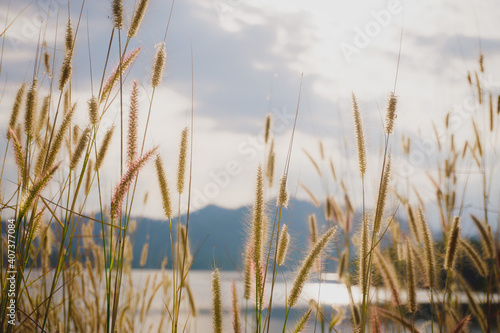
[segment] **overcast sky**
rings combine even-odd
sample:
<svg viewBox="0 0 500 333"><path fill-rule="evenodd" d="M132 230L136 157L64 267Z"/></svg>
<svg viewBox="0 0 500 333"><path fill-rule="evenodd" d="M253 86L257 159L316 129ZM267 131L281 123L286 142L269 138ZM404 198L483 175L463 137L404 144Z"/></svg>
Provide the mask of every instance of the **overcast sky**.
<svg viewBox="0 0 500 333"><path fill-rule="evenodd" d="M314 190L319 198L324 198L325 188L301 149L306 149L319 160L318 140L322 140L328 156L332 156L337 170L357 203L361 193L351 113L351 92L359 98L367 134L369 175L367 186L369 198L374 196L380 164L379 156L383 142L382 131L387 96L394 88L399 59L396 93L399 97L396 129L391 144L396 166L393 178L394 188L403 189L407 175L425 191L432 189L426 180L426 172L435 172L434 151L418 144L431 137L433 120L440 127L446 112L456 110L473 98L466 79L468 70L477 70L480 51L484 52L486 74L481 77L483 87L498 95L500 91L500 24L498 18L498 3L493 0L472 1L458 0L387 1L209 0L176 1L166 42L167 64L164 79L155 94L147 146L158 145L165 162L170 183L174 185L179 136L183 127L188 125L191 106L191 43L193 48L194 88L194 208L198 209L208 204L235 207L252 203L256 166L265 159L260 141L265 115L271 113L276 124L275 133L277 159L276 178L280 177L284 164L299 92L301 73L304 74L296 137L293 149L289 182L290 191L294 194L299 180ZM68 16L67 1L57 0L48 1L12 1L8 12L8 0L0 4L0 24L9 21L30 3L6 34L0 80L5 89L0 106L1 130L5 131L14 92L22 81L28 82L32 76L34 55L40 33L50 49L54 47L56 27L59 19L58 58L62 57L63 28ZM79 106L76 123L86 123L86 102L98 88L112 27L110 1L86 0L77 39L72 83L73 99ZM156 44L163 40L171 1L151 0L139 34L131 43L129 50L142 46L141 53L125 84L125 91L129 91L134 77L141 85L141 120L144 127L151 90L149 80ZM161 218L161 206L153 168L149 165L141 175L136 213ZM425 152L407 166L400 150L400 138L403 134L412 138L415 149ZM116 149L105 165L108 173L103 186L108 193L117 184L116 161L119 155ZM462 113L456 132L457 138L470 132L470 114ZM82 1L71 1L71 19L77 23ZM126 26L130 20L135 1L125 1ZM470 194L479 193L478 179L469 179ZM106 116L107 124L120 121L115 111ZM117 64L118 43L113 45L112 66ZM329 182L328 191L340 194L339 185ZM150 192L147 206L141 207L144 192ZM306 194L298 189L296 197L307 198ZM92 78L91 82L88 44L92 62ZM49 15L49 25L39 21ZM328 174L327 163L322 163L321 167ZM0 139L1 148L5 147L6 139Z"/></svg>

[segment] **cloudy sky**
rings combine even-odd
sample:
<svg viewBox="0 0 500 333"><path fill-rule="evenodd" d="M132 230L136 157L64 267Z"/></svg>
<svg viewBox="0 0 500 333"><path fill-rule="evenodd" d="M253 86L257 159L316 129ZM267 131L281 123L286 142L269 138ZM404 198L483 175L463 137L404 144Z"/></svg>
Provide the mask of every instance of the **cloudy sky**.
<svg viewBox="0 0 500 333"><path fill-rule="evenodd" d="M194 89L194 167L193 188L195 209L211 204L234 208L252 202L256 167L264 160L265 152L261 143L264 120L267 113L273 114L278 178L283 170L303 73L303 85L289 178L290 191L299 198L308 198L304 192L296 189L299 181L311 188L321 199L326 192L341 193L338 183L330 182L325 186L304 154L303 148L320 161L318 142L322 140L327 155L332 157L339 175L349 188L354 201L358 203L361 194L351 113L351 92L356 93L362 109L367 136L369 177L367 184L368 196L373 198L380 166L383 126L387 96L395 88L399 97L396 129L391 145L396 166L393 178L394 187L403 192L407 175L426 192L431 193L426 174L436 174L432 122L440 129L444 115L449 111L459 114L455 134L459 137L470 134L471 103L475 92L467 85L467 71L477 70L480 51L485 55L485 74L480 77L484 89L498 95L500 90L500 24L495 0L469 1L428 0L418 1L341 1L186 0L176 1L166 41L167 64L163 82L155 94L146 146L158 145L165 162L170 183L174 183L179 138L182 128L189 124L191 105L191 44L193 49ZM29 82L33 71L33 61L39 38L52 50L56 42L56 59L62 58L63 27L68 17L67 0L40 1L13 1L0 3L0 25L10 21L25 8L5 35L2 68L0 77L3 93L0 108L1 130L5 131L14 92L22 81ZM77 40L72 83L73 99L79 106L76 123L86 124L86 102L99 86L112 27L110 1L87 0L84 5ZM125 91L130 90L132 79L137 79L141 87L141 120L144 127L151 91L149 83L156 43L163 42L171 1L151 0L139 34L132 41L128 49L142 47L141 53L125 84ZM141 175L139 198L149 192L147 206L138 203L136 213L161 217L161 206L153 168L149 165ZM116 149L106 163L105 189L110 193L118 181L115 169L119 153ZM416 153L410 162L401 154L400 139L402 135L410 136ZM81 1L71 1L70 16L77 23L82 5ZM468 184L472 198L479 190L479 178L470 177ZM126 27L133 12L134 1L125 1ZM106 117L106 124L119 123L116 106ZM110 60L113 67L117 64L118 46L115 42ZM319 163L324 173L328 173L327 162ZM1 139L0 148L4 149L7 140Z"/></svg>

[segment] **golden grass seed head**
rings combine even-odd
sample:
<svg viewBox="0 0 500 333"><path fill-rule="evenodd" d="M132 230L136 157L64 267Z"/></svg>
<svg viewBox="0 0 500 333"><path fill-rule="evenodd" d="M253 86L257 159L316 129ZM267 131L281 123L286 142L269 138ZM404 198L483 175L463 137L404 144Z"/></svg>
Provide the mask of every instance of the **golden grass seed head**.
<svg viewBox="0 0 500 333"><path fill-rule="evenodd" d="M444 268L449 271L453 269L457 251L460 231L460 218L455 216L451 230L448 236L448 240L446 248L446 253L445 257Z"/></svg>
<svg viewBox="0 0 500 333"><path fill-rule="evenodd" d="M26 135L30 138L32 138L34 131L34 116L36 112L38 100L37 86L38 82L37 79L34 79L27 93L25 113L25 120L24 127Z"/></svg>
<svg viewBox="0 0 500 333"><path fill-rule="evenodd" d="M289 194L288 196L287 185L287 177L285 173L281 178L280 182L279 193L278 197L277 206L286 208L288 204Z"/></svg>
<svg viewBox="0 0 500 333"><path fill-rule="evenodd" d="M236 287L236 284L233 279L231 287L232 299L233 324L233 327L234 333L241 333L240 311L240 308L238 303L238 299Z"/></svg>
<svg viewBox="0 0 500 333"><path fill-rule="evenodd" d="M272 119L272 115L267 113L265 123L264 141L267 144L269 141L271 131Z"/></svg>
<svg viewBox="0 0 500 333"><path fill-rule="evenodd" d="M283 265L285 261L288 248L290 240L290 236L288 232L288 227L285 223L285 226L284 224L280 233L280 237L278 245L278 252L277 261L279 265Z"/></svg>
<svg viewBox="0 0 500 333"><path fill-rule="evenodd" d="M469 242L465 240L461 239L460 242L460 246L474 265L476 269L481 276L486 277L488 272L488 270L485 261Z"/></svg>
<svg viewBox="0 0 500 333"><path fill-rule="evenodd" d="M391 175L391 155L388 155L384 170L383 171L382 181L380 185L377 202L374 221L374 227L373 233L378 234L381 228L382 221L384 213L386 200L388 192L389 183Z"/></svg>
<svg viewBox="0 0 500 333"><path fill-rule="evenodd" d="M268 180L268 186L271 187L273 186L274 180L275 159L274 144L274 140L271 140L271 142L267 161L266 172L266 177Z"/></svg>
<svg viewBox="0 0 500 333"><path fill-rule="evenodd" d="M249 243L246 247L244 255L244 291L243 295L244 299L248 300L249 299L251 294L252 280L252 264L253 250L251 244Z"/></svg>
<svg viewBox="0 0 500 333"><path fill-rule="evenodd" d="M371 271L368 266L368 251L370 243L369 236L369 226L370 222L369 219L368 214L365 214L362 223L360 242L359 249L359 281L361 289L364 294L368 289L368 281L370 280L369 275Z"/></svg>
<svg viewBox="0 0 500 333"><path fill-rule="evenodd" d="M66 26L65 40L65 44L66 52L71 52L73 49L73 41L74 37L73 28L72 26L71 19L69 19Z"/></svg>
<svg viewBox="0 0 500 333"><path fill-rule="evenodd" d="M9 122L9 128L13 129L14 130L15 129L19 113L22 103L23 98L26 88L26 84L22 83L16 94L15 100L13 105ZM11 138L10 137L10 133L8 131L7 133L7 139Z"/></svg>
<svg viewBox="0 0 500 333"><path fill-rule="evenodd" d="M375 252L376 263L382 276L384 284L391 292L393 301L396 306L401 306L401 301L399 293L400 288L394 268L392 264L386 260L384 256L377 249Z"/></svg>
<svg viewBox="0 0 500 333"><path fill-rule="evenodd" d="M43 100L42 105L36 127L36 131L35 135L38 135L41 131L44 126L46 126L46 123L50 108L51 97L48 94Z"/></svg>
<svg viewBox="0 0 500 333"><path fill-rule="evenodd" d="M358 156L358 161L361 175L363 176L366 171L366 149L364 133L361 114L359 108L357 100L353 92L352 96L353 112L355 128L357 144Z"/></svg>
<svg viewBox="0 0 500 333"><path fill-rule="evenodd" d="M69 80L70 80L72 72L72 54L71 52L67 52L64 59L63 64L61 68L61 73L58 87L60 91L62 91Z"/></svg>
<svg viewBox="0 0 500 333"><path fill-rule="evenodd" d="M94 163L92 159L89 159L87 167L86 177L84 191L85 189L85 194L88 195L90 191L92 183L92 176L94 169Z"/></svg>
<svg viewBox="0 0 500 333"><path fill-rule="evenodd" d="M425 262L426 268L426 273L427 283L430 288L434 288L436 284L436 268L434 252L434 246L431 232L428 226L422 211L419 208L419 220L421 225L420 229L422 233L422 237L424 245Z"/></svg>
<svg viewBox="0 0 500 333"><path fill-rule="evenodd" d="M141 23L144 17L145 12L149 2L149 0L139 0L134 12L130 26L129 25L128 36L129 38L133 38L137 33Z"/></svg>
<svg viewBox="0 0 500 333"><path fill-rule="evenodd" d="M25 186L26 185L24 180L25 178L25 169L26 171L25 164L25 159L24 150L22 146L22 144L12 128L9 128L10 135L11 141L12 139L16 165L18 166L19 173L21 176L23 180L23 186Z"/></svg>
<svg viewBox="0 0 500 333"><path fill-rule="evenodd" d="M341 254L337 270L338 276L339 281L342 281L345 274L346 269L347 257L347 252L344 248L344 250Z"/></svg>
<svg viewBox="0 0 500 333"><path fill-rule="evenodd" d="M389 134L393 132L395 118L396 118L397 97L391 92L389 97L387 109L386 120L386 133Z"/></svg>
<svg viewBox="0 0 500 333"><path fill-rule="evenodd" d="M182 194L184 190L185 176L187 160L188 141L188 137L189 131L188 127L185 127L181 134L181 139L179 155L177 173L177 190L179 194Z"/></svg>
<svg viewBox="0 0 500 333"><path fill-rule="evenodd" d="M262 168L259 164L257 171L256 189L255 200L253 211L253 226L252 230L253 248L253 259L256 264L260 262L262 258L262 253L264 233L264 215L265 211L264 204L264 193Z"/></svg>
<svg viewBox="0 0 500 333"><path fill-rule="evenodd" d="M92 125L96 125L98 121L98 102L96 97L94 95L88 102L89 114L89 118L90 122Z"/></svg>
<svg viewBox="0 0 500 333"><path fill-rule="evenodd" d="M147 261L148 254L149 244L147 241L146 243L144 243L141 253L140 262L140 267L144 267Z"/></svg>
<svg viewBox="0 0 500 333"><path fill-rule="evenodd" d="M313 212L313 214L310 214L308 218L310 235L311 243L311 244L315 244L317 240L318 236L317 225L317 221L316 216Z"/></svg>
<svg viewBox="0 0 500 333"><path fill-rule="evenodd" d="M493 258L494 256L494 250L493 241L488 232L487 227L484 223L479 220L476 216L472 215L471 216L471 217L474 223L478 229L481 237L482 239L483 249L483 253L486 257L487 258Z"/></svg>
<svg viewBox="0 0 500 333"><path fill-rule="evenodd" d="M72 118L75 112L76 103L64 117L62 122L56 134L52 143L51 147L49 147L49 153L47 157L47 160L44 167L45 169L49 169L54 164L63 142L63 140L67 132L70 127Z"/></svg>
<svg viewBox="0 0 500 333"><path fill-rule="evenodd" d="M88 126L81 135L75 150L71 159L70 166L70 170L71 170L75 169L82 155L86 148L87 144L90 134L91 130Z"/></svg>
<svg viewBox="0 0 500 333"><path fill-rule="evenodd" d="M303 262L296 277L288 298L287 303L288 307L293 307L297 302L302 291L304 285L307 280L312 268L322 252L325 248L329 241L334 236L337 228L333 227L325 232L322 237L318 240L314 246L310 251L308 255Z"/></svg>
<svg viewBox="0 0 500 333"><path fill-rule="evenodd" d="M310 307L304 314L296 323L294 327L290 332L293 333L298 333L303 331L305 327L313 309L313 307Z"/></svg>
<svg viewBox="0 0 500 333"><path fill-rule="evenodd" d="M152 77L151 82L152 87L154 88L160 85L160 84L162 80L163 74L166 58L165 43L163 42L157 45L156 44L157 51L155 57L155 58Z"/></svg>
<svg viewBox="0 0 500 333"><path fill-rule="evenodd" d="M299 185L308 195L312 201L315 207L319 207L321 206L320 202L311 190L302 183L299 183Z"/></svg>
<svg viewBox="0 0 500 333"><path fill-rule="evenodd" d="M213 324L213 329L214 333L222 333L223 329L223 320L222 318L223 312L221 296L220 277L219 272L216 267L212 275L212 292L213 298L212 302Z"/></svg>
<svg viewBox="0 0 500 333"><path fill-rule="evenodd" d="M325 220L328 221L334 221L334 212L333 197L327 196L325 203Z"/></svg>
<svg viewBox="0 0 500 333"><path fill-rule="evenodd" d="M155 160L156 171L162 199L162 203L165 215L168 219L172 219L172 211L170 195L162 160L159 154Z"/></svg>
<svg viewBox="0 0 500 333"><path fill-rule="evenodd" d="M50 55L47 51L45 52L44 53L44 62L45 70L47 74L50 74Z"/></svg>
<svg viewBox="0 0 500 333"><path fill-rule="evenodd" d="M102 144L98 152L95 165L95 171L99 170L102 165L103 162L111 142L112 137L114 132L114 126L110 127L105 134Z"/></svg>
<svg viewBox="0 0 500 333"><path fill-rule="evenodd" d="M34 201L53 176L61 163L59 163L56 165L38 179L29 190L27 194L22 198L19 210L18 217L20 220L26 214L28 210L31 206Z"/></svg>
<svg viewBox="0 0 500 333"><path fill-rule="evenodd" d="M113 0L112 4L112 8L114 23L114 28L117 29L122 29L123 25L123 0Z"/></svg>
<svg viewBox="0 0 500 333"><path fill-rule="evenodd" d="M409 239L406 239L406 256L407 278L407 295L408 293L407 300L407 307L409 313L414 313L417 311L416 290L416 281L415 266L415 262L413 258L412 251Z"/></svg>

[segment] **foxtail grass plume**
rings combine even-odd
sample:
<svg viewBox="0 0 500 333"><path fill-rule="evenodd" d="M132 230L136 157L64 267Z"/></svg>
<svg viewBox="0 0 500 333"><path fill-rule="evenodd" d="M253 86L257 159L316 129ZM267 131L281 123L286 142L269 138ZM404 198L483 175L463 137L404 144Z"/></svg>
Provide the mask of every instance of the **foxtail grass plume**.
<svg viewBox="0 0 500 333"><path fill-rule="evenodd" d="M194 296L191 289L190 284L189 284L185 282L185 288L187 292L190 310L191 312L191 316L195 318L197 317L197 310Z"/></svg>
<svg viewBox="0 0 500 333"><path fill-rule="evenodd" d="M376 262L383 279L385 286L391 291L393 303L397 306L401 306L401 300L399 294L399 290L400 290L396 274L393 265L386 260L384 256L379 252L381 251L376 250L375 253Z"/></svg>
<svg viewBox="0 0 500 333"><path fill-rule="evenodd" d="M422 237L424 244L424 248L426 269L426 273L427 283L430 288L434 288L436 284L436 268L434 252L434 248L432 236L431 232L428 226L422 211L419 208L419 218L421 226Z"/></svg>
<svg viewBox="0 0 500 333"><path fill-rule="evenodd" d="M23 97L26 89L26 85L24 82L19 89L18 89L12 109L10 118L9 123L9 128L14 130L16 125L19 113L22 103ZM8 131L7 134L7 139L10 139L10 131Z"/></svg>
<svg viewBox="0 0 500 333"><path fill-rule="evenodd" d="M266 177L268 181L268 186L271 187L273 186L274 180L275 157L274 146L274 140L272 140L270 146L267 162L266 171Z"/></svg>
<svg viewBox="0 0 500 333"><path fill-rule="evenodd" d="M259 164L257 172L256 189L255 201L253 211L253 231L252 235L253 243L253 259L255 263L259 263L262 259L263 237L264 232L263 228L264 222L264 199L263 178L261 166Z"/></svg>
<svg viewBox="0 0 500 333"><path fill-rule="evenodd" d="M62 145L64 137L70 127L72 118L75 112L76 103L71 109L64 117L62 122L55 136L49 151L45 165L44 169L50 169L54 163Z"/></svg>
<svg viewBox="0 0 500 333"><path fill-rule="evenodd" d="M145 12L149 2L149 0L139 0L134 12L130 26L129 25L128 36L129 38L133 38L137 33L140 25L144 17Z"/></svg>
<svg viewBox="0 0 500 333"><path fill-rule="evenodd" d="M288 203L289 196L288 195L287 186L286 181L287 183L287 177L285 173L281 178L280 183L278 198L277 205L280 207L287 207Z"/></svg>
<svg viewBox="0 0 500 333"><path fill-rule="evenodd" d="M264 138L264 142L267 144L269 141L271 129L272 116L271 114L267 114L266 116L265 129Z"/></svg>
<svg viewBox="0 0 500 333"><path fill-rule="evenodd" d="M308 219L309 223L309 228L310 234L311 244L315 244L317 240L318 236L317 227L316 215L315 214L311 214Z"/></svg>
<svg viewBox="0 0 500 333"><path fill-rule="evenodd" d="M487 267L485 262L478 252L475 250L471 244L464 240L460 240L460 245L463 250L472 262L476 268L476 269L481 276L486 277L488 272Z"/></svg>
<svg viewBox="0 0 500 333"><path fill-rule="evenodd" d="M415 240L417 243L421 243L420 230L419 231L418 226L413 209L408 203L406 206L406 208L408 216L408 221L410 232L413 236Z"/></svg>
<svg viewBox="0 0 500 333"><path fill-rule="evenodd" d="M291 308L296 304L313 266L316 261L320 256L321 253L325 248L331 238L335 235L336 229L337 228L333 227L325 232L321 238L317 242L311 250L306 258L303 262L295 280L291 290L287 301L287 305Z"/></svg>
<svg viewBox="0 0 500 333"><path fill-rule="evenodd" d="M321 206L320 202L317 198L312 192L312 191L303 184L301 183L299 183L299 185L308 195L312 201L315 207L317 207L317 208Z"/></svg>
<svg viewBox="0 0 500 333"><path fill-rule="evenodd" d="M88 102L89 114L89 118L90 122L92 125L96 125L98 120L98 102L96 97L94 95Z"/></svg>
<svg viewBox="0 0 500 333"><path fill-rule="evenodd" d="M393 132L395 117L396 119L396 113L397 97L391 92L389 97L387 109L386 120L386 133L389 134Z"/></svg>
<svg viewBox="0 0 500 333"><path fill-rule="evenodd" d="M155 58L152 77L151 82L152 87L154 88L160 85L162 79L166 58L165 43L163 42L157 45L156 44L157 51L155 57Z"/></svg>
<svg viewBox="0 0 500 333"><path fill-rule="evenodd" d="M233 327L234 333L241 333L240 312L240 308L238 303L238 299L235 281L233 279L231 287L232 295L232 301L233 321Z"/></svg>
<svg viewBox="0 0 500 333"><path fill-rule="evenodd" d="M361 236L359 250L359 281L363 295L367 293L368 287L368 282L370 279L368 276L371 271L368 267L368 251L370 243L369 236L369 221L368 214L365 214L362 224L361 232Z"/></svg>
<svg viewBox="0 0 500 333"><path fill-rule="evenodd" d="M243 295L244 299L248 300L249 299L251 295L252 273L252 261L253 251L251 246L249 242L246 246L246 247L244 255L244 291Z"/></svg>
<svg viewBox="0 0 500 333"><path fill-rule="evenodd" d="M216 267L212 275L212 292L213 298L212 302L213 324L213 329L214 333L222 333L223 329L223 326L222 311L223 313L221 296L220 277L219 272Z"/></svg>
<svg viewBox="0 0 500 333"><path fill-rule="evenodd" d="M47 185L49 181L53 176L58 168L60 164L60 162L49 170L41 177L38 180L28 191L25 197L21 201L20 207L18 215L18 219L22 219L30 207L33 202L37 197L45 186Z"/></svg>
<svg viewBox="0 0 500 333"><path fill-rule="evenodd" d="M142 167L146 164L149 159L155 152L157 148L154 148L143 155L134 162L130 166L127 172L123 175L121 180L119 184L115 189L114 194L112 198L110 210L111 218L115 219L121 211L122 203L129 189L131 184L135 178Z"/></svg>
<svg viewBox="0 0 500 333"><path fill-rule="evenodd" d="M24 125L25 132L28 138L32 137L34 129L34 116L36 112L37 104L38 100L37 87L37 83L38 83L37 79L34 79L27 93L25 113L25 121Z"/></svg>
<svg viewBox="0 0 500 333"><path fill-rule="evenodd" d="M88 126L81 135L75 150L71 159L70 166L70 170L71 170L75 169L82 155L85 150L90 134L90 129Z"/></svg>
<svg viewBox="0 0 500 333"><path fill-rule="evenodd" d="M378 314L376 310L372 310L371 313L371 317L372 333L382 333L381 325L380 320L378 316Z"/></svg>
<svg viewBox="0 0 500 333"><path fill-rule="evenodd" d="M59 83L58 90L62 91L69 80L70 80L72 72L72 56L73 56L71 52L67 52L64 59L61 69L61 73Z"/></svg>
<svg viewBox="0 0 500 333"><path fill-rule="evenodd" d="M103 87L101 95L99 101L101 103L106 100L110 93L117 83L120 77L120 70L122 75L135 61L137 58L142 47L138 47L132 51L123 58L121 63L116 66L114 70L111 74Z"/></svg>
<svg viewBox="0 0 500 333"><path fill-rule="evenodd" d="M140 267L144 267L146 263L148 255L149 243L147 242L145 243L144 244L141 252L140 263Z"/></svg>
<svg viewBox="0 0 500 333"><path fill-rule="evenodd" d="M337 272L339 281L342 281L345 273L346 264L347 256L347 252L344 248L344 251L342 251L339 262Z"/></svg>
<svg viewBox="0 0 500 333"><path fill-rule="evenodd" d="M382 182L381 182L378 196L375 215L373 233L378 234L380 230L384 213L385 206L388 189L388 185L390 180L391 172L391 155L388 155L384 170L383 171Z"/></svg>
<svg viewBox="0 0 500 333"><path fill-rule="evenodd" d="M112 8L114 23L114 28L117 29L122 29L123 25L123 0L113 0L112 4Z"/></svg>
<svg viewBox="0 0 500 333"><path fill-rule="evenodd" d="M187 160L188 141L188 137L189 131L188 127L185 127L181 134L181 139L179 155L177 173L177 190L179 194L182 194L184 190L185 176Z"/></svg>
<svg viewBox="0 0 500 333"><path fill-rule="evenodd" d="M166 178L162 160L159 154L156 158L155 163L158 181L160 188L161 195L162 199L162 203L165 215L170 220L172 216L172 211L170 195Z"/></svg>
<svg viewBox="0 0 500 333"><path fill-rule="evenodd" d="M114 126L110 127L105 134L102 144L98 152L95 165L95 171L99 170L102 165L103 162L107 152L110 145L114 130Z"/></svg>
<svg viewBox="0 0 500 333"><path fill-rule="evenodd" d="M285 223L282 228L280 235L278 246L278 250L277 261L279 265L283 265L285 261L288 248L290 239L290 236L288 232L288 227Z"/></svg>
<svg viewBox="0 0 500 333"><path fill-rule="evenodd" d="M65 44L66 52L71 52L73 49L73 42L74 36L72 24L71 19L69 19L66 26L65 40Z"/></svg>
<svg viewBox="0 0 500 333"><path fill-rule="evenodd" d="M134 80L133 85L130 102L129 119L128 127L127 148L127 161L128 167L135 160L137 156L138 150L137 146L138 128L138 114L139 110L138 101L138 94L139 92L138 87L137 80Z"/></svg>
<svg viewBox="0 0 500 333"><path fill-rule="evenodd" d="M44 52L44 62L45 70L47 74L50 74L50 54L48 52Z"/></svg>
<svg viewBox="0 0 500 333"><path fill-rule="evenodd" d="M22 177L23 178L23 182L24 184L25 172L25 159L24 150L20 141L15 133L12 128L9 128L10 137L12 140L16 165L18 166L19 173Z"/></svg>
<svg viewBox="0 0 500 333"><path fill-rule="evenodd" d="M407 300L407 307L409 313L414 313L417 311L416 290L416 284L415 263L413 257L409 238L406 241L406 256L407 278L407 295L408 293Z"/></svg>
<svg viewBox="0 0 500 333"><path fill-rule="evenodd" d="M489 233L485 224L485 223L481 222L476 216L472 215L471 216L471 217L474 223L478 229L482 239L482 242L484 254L487 258L493 258L494 256L494 250L493 241Z"/></svg>
<svg viewBox="0 0 500 333"><path fill-rule="evenodd" d="M292 333L296 333L303 332L304 329L310 316L313 309L313 307L310 307L304 314L297 322L294 327L290 332Z"/></svg>
<svg viewBox="0 0 500 333"><path fill-rule="evenodd" d="M357 143L358 157L358 161L361 175L363 176L366 171L366 150L364 133L361 115L356 97L353 92L352 96L353 112L355 128Z"/></svg>
<svg viewBox="0 0 500 333"><path fill-rule="evenodd" d="M450 233L448 237L448 242L447 242L445 259L444 268L449 271L453 269L457 251L460 231L460 218L455 216L453 223Z"/></svg>
<svg viewBox="0 0 500 333"><path fill-rule="evenodd" d="M48 95L43 99L42 106L40 112L39 118L38 118L36 127L35 136L37 136L40 132L45 125L46 127L46 121L49 113L51 97Z"/></svg>

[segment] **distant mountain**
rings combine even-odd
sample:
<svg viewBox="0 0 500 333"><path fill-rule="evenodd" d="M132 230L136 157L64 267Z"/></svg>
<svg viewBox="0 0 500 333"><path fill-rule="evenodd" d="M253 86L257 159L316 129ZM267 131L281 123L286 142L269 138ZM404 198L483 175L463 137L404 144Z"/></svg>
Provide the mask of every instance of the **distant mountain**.
<svg viewBox="0 0 500 333"><path fill-rule="evenodd" d="M215 266L221 269L233 270L237 267L241 267L242 257L251 222L251 207L244 207L236 209L226 209L215 206L208 206L190 215L189 224L189 239L192 253L197 255L191 269L211 269ZM169 260L168 267L171 267L171 256L169 230L168 222L143 218L135 218L137 222L137 227L132 239L134 247L134 257L133 266L138 268L142 248L145 242L149 241L148 259L145 268L159 268L163 258L166 254ZM289 262L296 263L305 252L309 235L307 218L310 214L316 213L321 231L326 229L322 210L305 201L296 201L282 212L282 221L288 225L292 241ZM276 209L273 202L269 206L269 223L272 229ZM186 225L186 216L181 216L182 225ZM173 226L177 226L177 218L173 222Z"/></svg>

